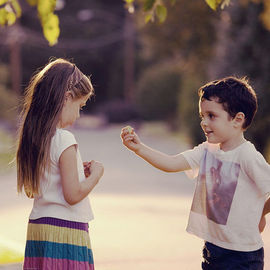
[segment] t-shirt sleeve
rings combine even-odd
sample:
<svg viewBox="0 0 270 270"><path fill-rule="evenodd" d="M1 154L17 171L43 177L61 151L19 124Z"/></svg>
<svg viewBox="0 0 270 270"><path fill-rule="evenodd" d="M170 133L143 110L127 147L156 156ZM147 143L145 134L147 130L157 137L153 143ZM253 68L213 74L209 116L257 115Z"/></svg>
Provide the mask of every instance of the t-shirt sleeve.
<svg viewBox="0 0 270 270"><path fill-rule="evenodd" d="M185 171L186 175L190 178L193 179L198 176L200 163L204 150L207 146L205 141L204 143L200 144L199 145L194 147L193 149L185 151L181 153L184 157L192 169Z"/></svg>
<svg viewBox="0 0 270 270"><path fill-rule="evenodd" d="M241 158L242 162L243 169L250 179L254 182L260 193L260 195L269 195L270 193L270 166L266 161L262 154L259 152L254 148L254 151L249 153L243 153Z"/></svg>
<svg viewBox="0 0 270 270"><path fill-rule="evenodd" d="M52 146L52 157L55 162L58 163L61 155L65 149L66 150L69 147L73 145L75 145L77 148L77 142L73 134L70 132L66 130L60 130L62 131L58 131L58 133L55 137L55 139L52 143L51 148Z"/></svg>

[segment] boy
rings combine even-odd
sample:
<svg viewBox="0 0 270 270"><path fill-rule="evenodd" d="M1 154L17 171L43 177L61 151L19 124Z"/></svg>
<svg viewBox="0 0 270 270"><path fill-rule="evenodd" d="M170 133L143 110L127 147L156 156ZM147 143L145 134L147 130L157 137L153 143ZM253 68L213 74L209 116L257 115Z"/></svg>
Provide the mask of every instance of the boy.
<svg viewBox="0 0 270 270"><path fill-rule="evenodd" d="M211 82L199 88L199 111L201 119L201 125L206 137L206 141L190 150L173 156L167 155L151 148L142 143L133 129L123 128L121 134L124 145L155 167L166 172L175 172L186 171L187 175L193 178L197 176L197 183L189 218L187 231L205 240L203 255L202 269L213 270L238 270L242 269L263 270L264 256L263 244L260 233L263 229L265 224L264 215L269 212L269 201L265 204L267 195L270 191L270 166L252 144L244 138L244 132L250 125L257 110L257 100L255 92L245 79L240 79L233 77L229 77Z"/></svg>

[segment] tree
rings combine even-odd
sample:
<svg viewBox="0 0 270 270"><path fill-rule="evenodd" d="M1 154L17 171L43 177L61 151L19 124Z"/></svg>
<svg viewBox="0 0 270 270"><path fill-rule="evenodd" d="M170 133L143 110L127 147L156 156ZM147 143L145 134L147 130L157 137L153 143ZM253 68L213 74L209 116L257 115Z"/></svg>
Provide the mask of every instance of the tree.
<svg viewBox="0 0 270 270"><path fill-rule="evenodd" d="M43 29L43 33L48 42L50 46L56 44L60 33L59 24L59 20L58 16L54 13L56 6L56 0L26 0L30 6L36 7L39 19ZM22 13L21 6L18 0L0 0L0 25L9 25L7 26L13 25L16 21L16 19L20 17Z"/></svg>
<svg viewBox="0 0 270 270"><path fill-rule="evenodd" d="M43 30L43 34L51 47L57 43L60 32L59 23L59 17L55 13L55 9L57 4L57 0L26 0L29 5L35 7ZM175 0L124 0L126 7L131 14L135 11L135 4L142 8L145 14L145 22L154 21L156 17L161 23L165 21L167 17L167 9L168 5L175 5L177 1ZM7 26L13 25L16 21L22 14L21 6L18 0L0 0L0 26L9 25ZM270 31L270 5L268 0L257 0L256 2L264 3L264 10L260 16L265 25L265 27ZM204 0L213 10L217 10L218 7L223 8L227 5L229 5L231 0ZM254 0L238 0L242 2L251 1L256 1ZM179 3L176 4L180 5Z"/></svg>
<svg viewBox="0 0 270 270"><path fill-rule="evenodd" d="M59 18L61 30L61 35L59 36L58 43L50 47L47 43L42 34L41 27L39 19L33 11L33 7L29 6L28 2L21 2L22 14L18 23L12 26L0 29L0 62L6 63L11 66L10 42L11 36L18 37L18 41L21 53L20 54L21 61L14 66L18 68L21 64L21 73L20 90L17 92L22 94L23 88L28 82L33 71L42 66L52 57L62 57L74 61L85 74L92 75L92 79L98 94L95 98L95 101L85 109L92 110L99 102L108 100L113 96L122 97L123 89L123 81L119 79L119 74L125 74L123 65L124 39L125 11L122 0L117 0L113 1L107 0L81 0L79 5L76 1L70 0L65 0L65 7L56 11ZM9 86L11 86L11 80L15 75L11 71ZM18 31L12 35L16 27Z"/></svg>
<svg viewBox="0 0 270 270"><path fill-rule="evenodd" d="M269 140L268 135L270 132L270 109L269 105L270 99L270 78L268 72L270 68L270 54L269 50L270 42L270 32L265 29L262 24L260 14L262 14L263 4L248 3L244 7L239 4L231 5L226 11L216 26L218 30L218 35L214 50L215 54L213 60L209 64L209 75L210 79L214 79L231 75L235 75L240 77L247 76L258 95L258 111L255 117L254 123L247 131L248 136L255 144L258 150L264 154L269 154Z"/></svg>

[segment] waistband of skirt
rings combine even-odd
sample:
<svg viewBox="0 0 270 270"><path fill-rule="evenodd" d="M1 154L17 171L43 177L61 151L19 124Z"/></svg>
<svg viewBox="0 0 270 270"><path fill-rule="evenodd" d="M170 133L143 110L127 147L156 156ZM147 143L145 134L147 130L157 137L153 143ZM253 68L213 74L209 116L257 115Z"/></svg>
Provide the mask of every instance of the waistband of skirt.
<svg viewBox="0 0 270 270"><path fill-rule="evenodd" d="M43 218L33 219L29 219L29 223L34 224L43 224L55 226L81 230L89 232L88 231L88 223L84 223L80 222L66 220L50 217L41 217Z"/></svg>

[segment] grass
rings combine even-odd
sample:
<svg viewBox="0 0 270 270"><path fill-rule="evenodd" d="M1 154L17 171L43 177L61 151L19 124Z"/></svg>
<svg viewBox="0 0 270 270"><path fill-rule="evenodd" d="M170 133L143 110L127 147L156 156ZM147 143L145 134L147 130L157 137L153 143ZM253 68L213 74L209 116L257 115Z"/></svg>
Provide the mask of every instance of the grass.
<svg viewBox="0 0 270 270"><path fill-rule="evenodd" d="M15 156L15 139L13 134L1 129L0 130L0 172L3 172L12 169L14 166L14 164L11 164Z"/></svg>

